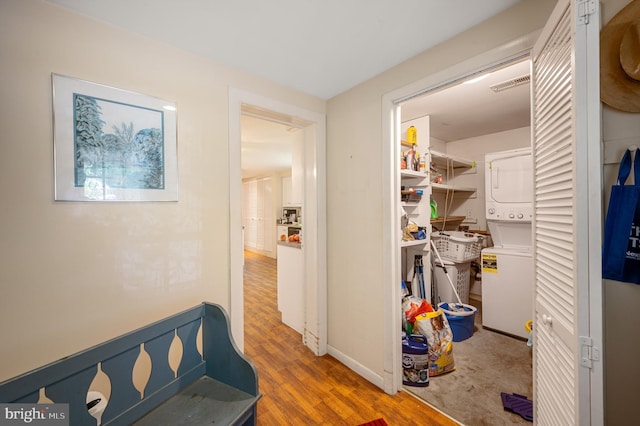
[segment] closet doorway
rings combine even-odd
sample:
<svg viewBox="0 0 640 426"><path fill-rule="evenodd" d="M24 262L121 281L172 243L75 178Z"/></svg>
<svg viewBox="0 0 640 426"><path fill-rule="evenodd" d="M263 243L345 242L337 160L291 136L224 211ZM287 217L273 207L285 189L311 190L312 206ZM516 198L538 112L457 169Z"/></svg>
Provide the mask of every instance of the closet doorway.
<svg viewBox="0 0 640 426"><path fill-rule="evenodd" d="M465 231L480 237L486 246L492 245L485 209L485 154L531 147L531 132L530 59L523 57L494 67L447 86L407 100L399 104L402 128L428 117L428 134L421 134L418 126L417 147L421 157L429 151L440 153L460 163L473 166L446 170L445 176L437 176L441 170L434 169L430 174L431 181L442 179L442 186L435 186L430 197L434 204L438 219L431 219L432 231L453 232ZM483 293L483 271L480 252L475 260L455 263L447 261L449 276L460 292L463 302L477 308L472 336L453 343L454 372L431 377L429 387L406 385L404 389L465 424L530 424L525 418L504 410L501 401L501 393L524 395L533 400L532 352L527 343L524 320L519 326L520 335L516 336L483 326L483 307L495 301L487 301L487 292ZM436 310L439 302L454 302L446 277L431 251L422 256L433 266L431 274L425 273L425 277L431 277L430 302ZM529 302L520 309L530 311L526 320L533 320L533 263L528 269L519 273L529 275L531 284L525 289L530 295ZM531 218L518 224L522 229L530 254L531 246ZM533 187L533 173L529 177L529 185ZM501 276L506 268L501 259ZM413 210L407 207L410 219ZM529 202L534 202L532 193Z"/></svg>
<svg viewBox="0 0 640 426"><path fill-rule="evenodd" d="M533 64L531 82L534 101L532 106L534 197L533 205L534 323L535 340L533 345L535 414L539 422L547 423L559 419L564 424L603 422L603 367L601 355L604 350L602 331L603 317L601 265L602 177L599 81L588 76L598 76L599 9L595 8L579 16L583 11L567 0L559 0L541 34L532 34L468 60L423 80L383 96L383 132L385 161L383 167L385 198L385 240L390 241L385 272L388 287L385 292L385 370L394 372L385 383L392 393L402 388L400 323L401 319L400 294L396 285L400 277L399 246L399 213L397 193L399 189L400 104L410 99L482 73L523 55L530 55Z"/></svg>

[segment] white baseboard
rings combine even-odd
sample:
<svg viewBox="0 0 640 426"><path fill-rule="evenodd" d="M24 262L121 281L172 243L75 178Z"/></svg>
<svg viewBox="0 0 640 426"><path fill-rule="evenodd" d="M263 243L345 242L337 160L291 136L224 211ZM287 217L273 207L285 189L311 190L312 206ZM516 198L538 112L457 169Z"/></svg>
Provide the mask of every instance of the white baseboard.
<svg viewBox="0 0 640 426"><path fill-rule="evenodd" d="M328 346L328 354L332 356L352 370L376 386L383 390L384 390L384 378L348 356L342 352L331 346Z"/></svg>

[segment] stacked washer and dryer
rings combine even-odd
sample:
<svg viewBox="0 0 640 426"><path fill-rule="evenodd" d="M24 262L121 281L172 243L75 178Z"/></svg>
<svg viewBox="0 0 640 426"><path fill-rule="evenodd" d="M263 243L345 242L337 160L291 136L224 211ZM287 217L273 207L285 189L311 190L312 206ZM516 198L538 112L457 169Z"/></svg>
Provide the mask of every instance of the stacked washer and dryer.
<svg viewBox="0 0 640 426"><path fill-rule="evenodd" d="M482 325L487 328L516 336L527 338L529 334L525 327L526 322L533 318L533 293L532 227L533 207L533 181L531 148L525 148L486 154L485 159L485 187L487 224L493 241L493 247L483 249L481 253L482 265Z"/></svg>

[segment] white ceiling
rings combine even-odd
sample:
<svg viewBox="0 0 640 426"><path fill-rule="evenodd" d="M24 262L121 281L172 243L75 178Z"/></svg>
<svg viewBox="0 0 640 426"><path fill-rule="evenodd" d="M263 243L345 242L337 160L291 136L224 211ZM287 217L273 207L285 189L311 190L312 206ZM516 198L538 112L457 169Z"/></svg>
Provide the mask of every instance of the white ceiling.
<svg viewBox="0 0 640 426"><path fill-rule="evenodd" d="M291 170L293 143L302 143L302 129L243 114L241 118L241 140L242 178L246 179L263 176L273 173L280 173L287 174Z"/></svg>
<svg viewBox="0 0 640 426"><path fill-rule="evenodd" d="M431 136L446 142L462 140L474 137L530 126L530 83L522 84L496 93L489 87L508 81L530 75L530 60L523 60L482 74L486 76L482 80L468 84L458 83L438 91L428 93L402 103L401 108L403 121L426 115L430 115L430 130ZM243 114L241 123L242 147L242 172L245 179L269 174L274 171L280 173L287 172L291 166L292 144L301 142L298 128Z"/></svg>
<svg viewBox="0 0 640 426"><path fill-rule="evenodd" d="M492 91L491 86L530 75L530 60L523 60L485 73L486 77L479 81L468 84L459 83L435 92L431 92L405 102L401 106L403 121L426 115L430 115L430 132L431 136L446 142L456 141L528 126L530 125L530 83L523 84L498 92Z"/></svg>
<svg viewBox="0 0 640 426"><path fill-rule="evenodd" d="M515 4L520 0L247 0L46 0L52 3L71 9L94 18L164 42L279 83L325 99L330 98L477 24Z"/></svg>
<svg viewBox="0 0 640 426"><path fill-rule="evenodd" d="M520 0L237 0L230 1L212 0L45 0L121 28L159 40L210 59L324 99L337 95L512 6ZM523 67L493 73L486 79L474 85L460 85L406 102L402 106L403 120L430 114L432 136L445 141L458 140L524 126L529 124L529 84L495 94L487 86L525 73ZM290 165L292 136L291 127L243 115L242 125L243 161L243 176L257 176L269 170L286 170Z"/></svg>

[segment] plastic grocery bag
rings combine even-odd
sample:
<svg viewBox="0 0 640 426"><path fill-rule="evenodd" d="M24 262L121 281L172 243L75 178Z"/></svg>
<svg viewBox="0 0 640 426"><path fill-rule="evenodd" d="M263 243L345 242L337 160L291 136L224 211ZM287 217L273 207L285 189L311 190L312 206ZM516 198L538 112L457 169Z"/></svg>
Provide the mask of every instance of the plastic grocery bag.
<svg viewBox="0 0 640 426"><path fill-rule="evenodd" d="M407 296L403 298L402 306L405 320L413 323L418 315L429 312L433 312L433 308L431 304L425 300L421 298L414 296Z"/></svg>

